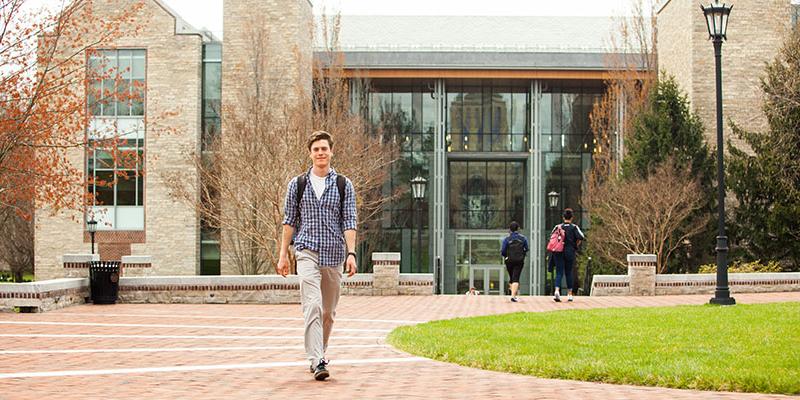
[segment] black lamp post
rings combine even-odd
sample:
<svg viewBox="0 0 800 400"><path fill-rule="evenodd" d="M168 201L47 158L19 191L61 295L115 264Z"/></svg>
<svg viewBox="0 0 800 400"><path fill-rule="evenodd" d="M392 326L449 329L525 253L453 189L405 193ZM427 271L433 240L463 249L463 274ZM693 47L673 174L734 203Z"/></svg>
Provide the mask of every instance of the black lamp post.
<svg viewBox="0 0 800 400"><path fill-rule="evenodd" d="M422 224L421 201L424 200L427 180L421 176L417 176L410 181L413 199L415 200L418 225L417 223L417 264L418 272L422 272L422 247L421 243L422 229Z"/></svg>
<svg viewBox="0 0 800 400"><path fill-rule="evenodd" d="M559 199L560 195L557 191L552 191L547 194L548 205L550 210L554 213L557 208L559 204ZM554 289L554 285L551 286L547 281L545 291L549 292ZM546 272L546 281L550 280ZM556 217L554 222L558 223L558 217ZM553 257L552 253L549 257ZM553 281L556 278L553 276ZM555 275L555 272L552 274Z"/></svg>
<svg viewBox="0 0 800 400"><path fill-rule="evenodd" d="M91 220L87 221L87 229L90 235L91 241L91 254L94 254L95 232L96 234L97 225L97 221L92 218Z"/></svg>
<svg viewBox="0 0 800 400"><path fill-rule="evenodd" d="M726 31L732 6L715 1L707 7L701 5L701 9L705 15L709 36L713 41L715 57L716 93L717 145L718 206L718 232L716 249L717 255L716 289L714 297L710 300L710 304L729 305L735 304L735 299L731 297L728 285L727 260L728 242L725 230L725 214L724 210L725 190L723 160L724 158L723 141L721 54L722 41L726 39Z"/></svg>

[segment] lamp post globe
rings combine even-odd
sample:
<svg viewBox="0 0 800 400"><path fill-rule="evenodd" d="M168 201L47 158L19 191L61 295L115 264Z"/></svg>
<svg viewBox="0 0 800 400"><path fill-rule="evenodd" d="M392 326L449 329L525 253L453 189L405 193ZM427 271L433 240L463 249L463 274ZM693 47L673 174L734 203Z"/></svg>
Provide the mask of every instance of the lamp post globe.
<svg viewBox="0 0 800 400"><path fill-rule="evenodd" d="M725 198L723 133L722 100L721 49L723 41L727 39L726 34L730 13L733 6L715 1L709 5L701 7L706 20L709 36L713 43L715 60L716 100L717 148L718 207L718 231L716 248L717 256L716 287L714 297L710 300L710 304L729 305L735 304L735 299L731 297L728 285L728 268L727 264L728 242L725 229L725 210L724 206Z"/></svg>
<svg viewBox="0 0 800 400"><path fill-rule="evenodd" d="M553 209L558 207L559 199L559 193L555 191L552 191L547 194L548 202L549 207Z"/></svg>
<svg viewBox="0 0 800 400"><path fill-rule="evenodd" d="M92 217L93 218L88 221L87 222L87 231L89 232L91 240L91 254L94 254L94 249L95 235L97 228L97 221Z"/></svg>
<svg viewBox="0 0 800 400"><path fill-rule="evenodd" d="M416 200L420 200L424 199L426 190L427 180L421 176L417 176L410 181L412 192L412 197Z"/></svg>

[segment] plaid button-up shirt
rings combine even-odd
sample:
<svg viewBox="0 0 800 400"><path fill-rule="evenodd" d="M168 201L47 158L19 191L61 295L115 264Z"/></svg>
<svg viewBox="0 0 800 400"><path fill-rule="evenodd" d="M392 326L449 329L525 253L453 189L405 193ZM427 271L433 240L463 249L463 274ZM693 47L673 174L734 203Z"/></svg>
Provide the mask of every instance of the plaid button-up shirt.
<svg viewBox="0 0 800 400"><path fill-rule="evenodd" d="M356 229L356 200L354 187L350 180L346 178L344 206L340 217L340 200L336 180L337 174L332 167L325 180L325 189L320 199L317 199L309 177L311 170L306 172L306 185L300 203L300 213L297 212L297 176L289 182L285 203L283 224L293 226L295 230L294 246L297 251L308 249L319 253L319 266L324 267L341 266L345 260L346 252L343 231Z"/></svg>

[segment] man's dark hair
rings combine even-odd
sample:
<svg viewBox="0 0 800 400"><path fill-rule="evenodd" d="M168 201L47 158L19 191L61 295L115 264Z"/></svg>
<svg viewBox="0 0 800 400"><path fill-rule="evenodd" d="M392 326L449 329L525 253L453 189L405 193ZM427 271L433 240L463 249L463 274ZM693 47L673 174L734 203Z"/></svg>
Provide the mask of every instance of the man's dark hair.
<svg viewBox="0 0 800 400"><path fill-rule="evenodd" d="M509 226L510 231L515 232L519 230L520 226L516 221L512 221Z"/></svg>
<svg viewBox="0 0 800 400"><path fill-rule="evenodd" d="M332 135L325 131L314 131L309 138L307 145L308 150L311 151L311 147L314 142L321 140L327 140L330 149L333 150L333 144Z"/></svg>
<svg viewBox="0 0 800 400"><path fill-rule="evenodd" d="M566 220L571 220L573 217L573 210L570 208L566 208L563 213L563 218Z"/></svg>

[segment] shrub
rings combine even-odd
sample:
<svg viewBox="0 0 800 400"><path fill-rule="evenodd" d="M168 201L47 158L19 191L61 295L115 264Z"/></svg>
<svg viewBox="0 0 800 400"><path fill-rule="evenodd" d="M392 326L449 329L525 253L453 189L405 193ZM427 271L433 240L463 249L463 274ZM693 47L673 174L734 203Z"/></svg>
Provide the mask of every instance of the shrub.
<svg viewBox="0 0 800 400"><path fill-rule="evenodd" d="M758 260L750 262L734 262L729 265L728 270L729 273L747 273L770 272L782 272L783 270L781 264L776 261L769 261L765 264ZM705 264L705 265L700 266L698 273L716 273L716 264Z"/></svg>

